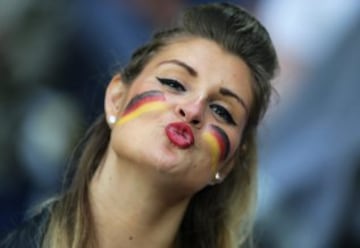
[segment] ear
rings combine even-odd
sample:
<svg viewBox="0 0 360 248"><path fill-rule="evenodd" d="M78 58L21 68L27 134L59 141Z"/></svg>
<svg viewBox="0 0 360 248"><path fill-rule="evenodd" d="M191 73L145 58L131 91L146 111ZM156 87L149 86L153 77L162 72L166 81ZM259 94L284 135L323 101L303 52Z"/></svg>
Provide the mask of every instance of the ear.
<svg viewBox="0 0 360 248"><path fill-rule="evenodd" d="M221 179L221 181L225 180L225 179L229 173L230 173L233 168L235 164L236 158L235 160L235 156L234 156L223 166L222 166L218 172L219 172Z"/></svg>
<svg viewBox="0 0 360 248"><path fill-rule="evenodd" d="M109 123L110 117L113 118L115 117L117 119L121 109L122 109L124 102L126 97L125 96L127 91L127 87L122 81L121 76L120 74L116 74L112 79L107 87L105 95L105 100L104 105L106 117L110 126L115 123Z"/></svg>
<svg viewBox="0 0 360 248"><path fill-rule="evenodd" d="M220 176L220 182L222 182L232 170L237 163L238 163L242 156L246 150L246 146L240 144L240 145L235 151L231 158L220 168L218 172Z"/></svg>

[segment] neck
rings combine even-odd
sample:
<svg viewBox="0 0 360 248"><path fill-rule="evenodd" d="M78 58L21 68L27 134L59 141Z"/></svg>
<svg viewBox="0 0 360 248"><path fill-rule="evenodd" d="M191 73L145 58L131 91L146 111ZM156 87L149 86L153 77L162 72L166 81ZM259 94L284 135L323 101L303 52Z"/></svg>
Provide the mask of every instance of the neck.
<svg viewBox="0 0 360 248"><path fill-rule="evenodd" d="M151 243L151 247L166 248L172 247L180 224L190 198L181 198L175 199L168 196L172 194L162 192L167 187L158 185L155 180L151 180L143 171L136 170L137 166L119 160L109 152L100 166L91 182L90 191L90 203L95 225L95 230L99 247L109 248L114 247L148 247Z"/></svg>

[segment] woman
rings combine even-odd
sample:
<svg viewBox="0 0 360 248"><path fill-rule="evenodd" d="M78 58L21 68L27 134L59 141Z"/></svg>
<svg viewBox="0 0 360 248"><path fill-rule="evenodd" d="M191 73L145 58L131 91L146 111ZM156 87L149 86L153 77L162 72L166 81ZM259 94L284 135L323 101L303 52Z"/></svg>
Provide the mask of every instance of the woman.
<svg viewBox="0 0 360 248"><path fill-rule="evenodd" d="M136 51L127 67L120 73L115 75L107 88L105 98L105 114L99 117L87 134L78 162L69 168L64 192L45 207L41 214L36 217L23 229L9 237L8 244L16 240L30 239L27 244L34 243L36 247L215 247L219 248L236 247L245 243L250 233L256 181L256 152L255 139L257 126L267 107L271 91L270 81L277 67L277 58L268 34L262 25L245 11L231 4L213 4L194 7L185 12L178 25L168 30L155 34L150 42Z"/></svg>

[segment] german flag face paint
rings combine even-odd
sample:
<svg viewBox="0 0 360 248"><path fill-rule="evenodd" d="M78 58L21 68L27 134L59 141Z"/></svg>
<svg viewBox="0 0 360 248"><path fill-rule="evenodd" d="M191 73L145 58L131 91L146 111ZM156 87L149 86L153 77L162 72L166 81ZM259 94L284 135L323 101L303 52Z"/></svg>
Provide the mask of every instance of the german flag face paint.
<svg viewBox="0 0 360 248"><path fill-rule="evenodd" d="M137 95L130 101L121 117L116 124L121 125L140 116L141 115L148 112L166 110L167 106L164 101L165 101L165 98L162 92L158 91L148 91Z"/></svg>
<svg viewBox="0 0 360 248"><path fill-rule="evenodd" d="M211 150L212 170L213 173L216 173L219 162L222 161L226 160L230 152L230 142L228 137L224 130L217 126L211 124L211 128L203 133L203 137L206 142L208 143Z"/></svg>

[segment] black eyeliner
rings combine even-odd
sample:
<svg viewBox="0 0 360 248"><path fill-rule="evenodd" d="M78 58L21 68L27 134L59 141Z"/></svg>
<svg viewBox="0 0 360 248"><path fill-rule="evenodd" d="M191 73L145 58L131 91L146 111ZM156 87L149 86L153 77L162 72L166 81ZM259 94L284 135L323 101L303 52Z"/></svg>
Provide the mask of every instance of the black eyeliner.
<svg viewBox="0 0 360 248"><path fill-rule="evenodd" d="M186 91L186 89L183 84L178 81L179 80L168 78L164 78L156 77L156 78L161 84L171 88L176 91L181 92ZM171 84L173 85L170 85Z"/></svg>

